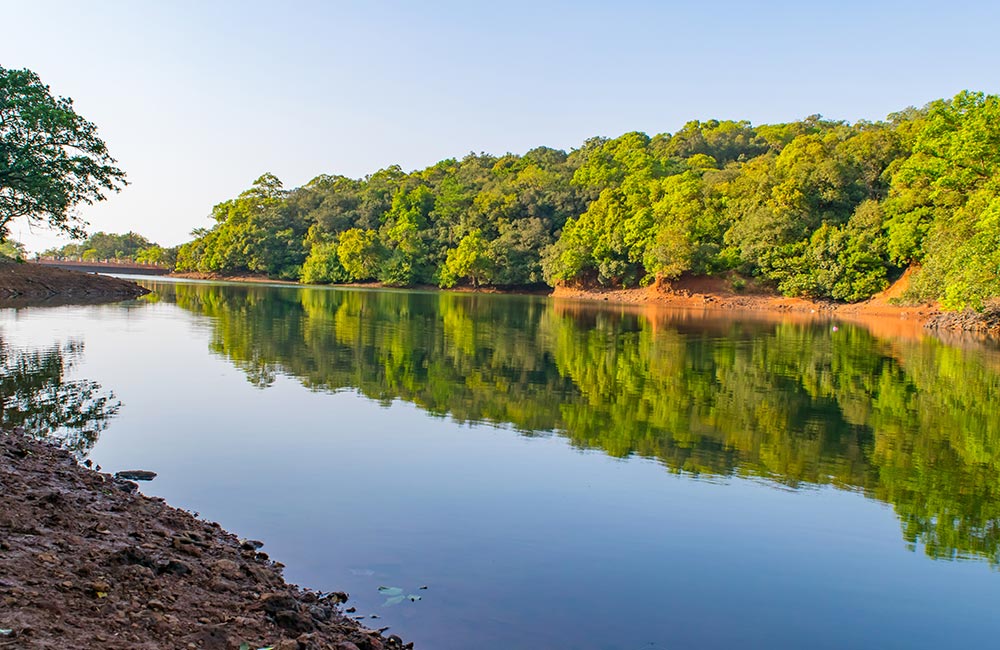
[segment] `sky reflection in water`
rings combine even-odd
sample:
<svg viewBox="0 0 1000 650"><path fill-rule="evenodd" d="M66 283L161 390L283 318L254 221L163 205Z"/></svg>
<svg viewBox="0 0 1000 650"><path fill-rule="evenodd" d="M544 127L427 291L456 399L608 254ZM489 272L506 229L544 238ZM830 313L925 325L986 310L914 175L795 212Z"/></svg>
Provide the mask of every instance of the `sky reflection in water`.
<svg viewBox="0 0 1000 650"><path fill-rule="evenodd" d="M582 307L538 299L497 296L154 283L154 300L118 305L0 311L0 332L10 350L82 341L85 348L66 378L100 383L124 404L91 453L108 470L143 467L161 475L145 488L243 535L261 538L291 580L320 589L347 588L361 613L377 613L393 631L433 648L920 647L966 645L994 638L998 518L1000 364L994 349L946 345L933 338L881 338L850 324L799 324ZM378 585L396 586L423 599L386 607Z"/></svg>

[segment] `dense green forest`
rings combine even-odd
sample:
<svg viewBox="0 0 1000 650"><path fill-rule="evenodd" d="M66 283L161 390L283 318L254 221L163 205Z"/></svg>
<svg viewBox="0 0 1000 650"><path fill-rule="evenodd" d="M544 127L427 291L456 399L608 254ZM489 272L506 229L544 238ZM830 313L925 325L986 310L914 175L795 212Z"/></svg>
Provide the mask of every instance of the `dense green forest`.
<svg viewBox="0 0 1000 650"><path fill-rule="evenodd" d="M736 289L750 275L785 294L857 302L884 288L907 266L918 266L911 293L912 299L941 299L947 308L979 307L1000 294L1000 97L965 91L955 97L890 115L886 121L849 123L812 117L794 123L754 126L744 121L691 121L675 134L628 133L613 139L591 138L569 153L540 146L522 155L471 154L408 173L394 165L361 179L323 174L298 189L285 190L278 178L265 173L248 191L213 208L214 224L179 249L177 270L227 273L253 272L311 283L378 281L395 287L425 284L522 285L541 282L632 287L689 274L733 276Z"/></svg>
<svg viewBox="0 0 1000 650"><path fill-rule="evenodd" d="M878 338L862 327L809 325L743 319L685 320L683 313L660 312L652 318L620 310L597 310L526 298L500 298L478 294L345 291L163 284L157 287L159 298L211 319L211 350L240 367L252 383L265 389L281 374L294 377L315 391L351 390L385 404L404 399L433 414L463 422L488 422L511 426L528 436L558 433L580 447L600 449L616 457L639 455L656 459L670 471L696 475L761 477L788 486L818 484L858 490L892 505L901 521L904 538L934 557L976 556L1000 563L1000 388L1000 360L995 351L955 348L934 339Z"/></svg>
<svg viewBox="0 0 1000 650"><path fill-rule="evenodd" d="M177 247L165 248L150 241L141 235L131 232L120 234L98 232L91 235L81 242L67 244L61 247L48 249L40 254L41 257L62 260L91 261L125 261L173 267L176 263L177 255Z"/></svg>

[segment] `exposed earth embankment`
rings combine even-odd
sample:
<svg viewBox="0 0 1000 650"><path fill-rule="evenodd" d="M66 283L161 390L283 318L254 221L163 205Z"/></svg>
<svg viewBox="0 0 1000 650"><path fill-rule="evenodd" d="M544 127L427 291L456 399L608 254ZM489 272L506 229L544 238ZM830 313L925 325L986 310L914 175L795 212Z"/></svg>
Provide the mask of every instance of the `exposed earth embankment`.
<svg viewBox="0 0 1000 650"><path fill-rule="evenodd" d="M86 302L105 299L110 300L121 300L139 297L150 291L132 282L107 276L68 270L29 263L19 263L7 258L0 257L0 300L6 301L17 300L78 299Z"/></svg>
<svg viewBox="0 0 1000 650"><path fill-rule="evenodd" d="M884 291L863 302L847 304L782 296L749 282L736 289L730 279L706 277L683 277L675 282L635 289L600 289L559 286L552 293L553 298L616 302L630 304L655 305L682 309L749 311L832 317L884 326L891 321L903 322L910 326L942 331L967 332L1000 339L1000 305L991 305L982 313L969 310L961 312L948 312L931 303L909 305L899 303L909 285L911 270L907 272Z"/></svg>

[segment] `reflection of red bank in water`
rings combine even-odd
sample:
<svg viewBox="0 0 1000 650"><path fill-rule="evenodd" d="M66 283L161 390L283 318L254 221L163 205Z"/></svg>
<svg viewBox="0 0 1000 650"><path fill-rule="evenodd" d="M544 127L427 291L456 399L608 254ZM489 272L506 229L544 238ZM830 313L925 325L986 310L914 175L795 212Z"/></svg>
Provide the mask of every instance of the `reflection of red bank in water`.
<svg viewBox="0 0 1000 650"><path fill-rule="evenodd" d="M744 311L757 313L757 318L778 318L783 321L814 322L829 320L834 317L866 325L875 335L884 336L921 337L926 335L924 324L930 318L941 312L936 305L900 306L889 302L903 295L908 287L912 270L908 270L901 278L884 291L861 303L845 304L783 296L759 285L755 280L732 276L716 277L700 276L696 277L684 276L672 282L665 282L638 289L590 289L559 286L553 292L553 298L599 301L643 305L646 314L652 318L659 308L681 309L700 313Z"/></svg>

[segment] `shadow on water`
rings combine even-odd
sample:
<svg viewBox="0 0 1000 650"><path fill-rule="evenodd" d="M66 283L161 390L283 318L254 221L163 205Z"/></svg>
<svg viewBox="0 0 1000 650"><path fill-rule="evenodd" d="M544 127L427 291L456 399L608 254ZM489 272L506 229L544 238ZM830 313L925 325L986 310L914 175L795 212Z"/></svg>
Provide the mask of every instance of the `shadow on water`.
<svg viewBox="0 0 1000 650"><path fill-rule="evenodd" d="M71 341L62 345L57 344L41 349L12 348L0 336L0 430L19 431L32 437L51 441L72 452L79 460L87 456L110 419L119 411L120 404L111 392L102 390L101 384L85 379L67 380L66 375L83 356L83 342Z"/></svg>

